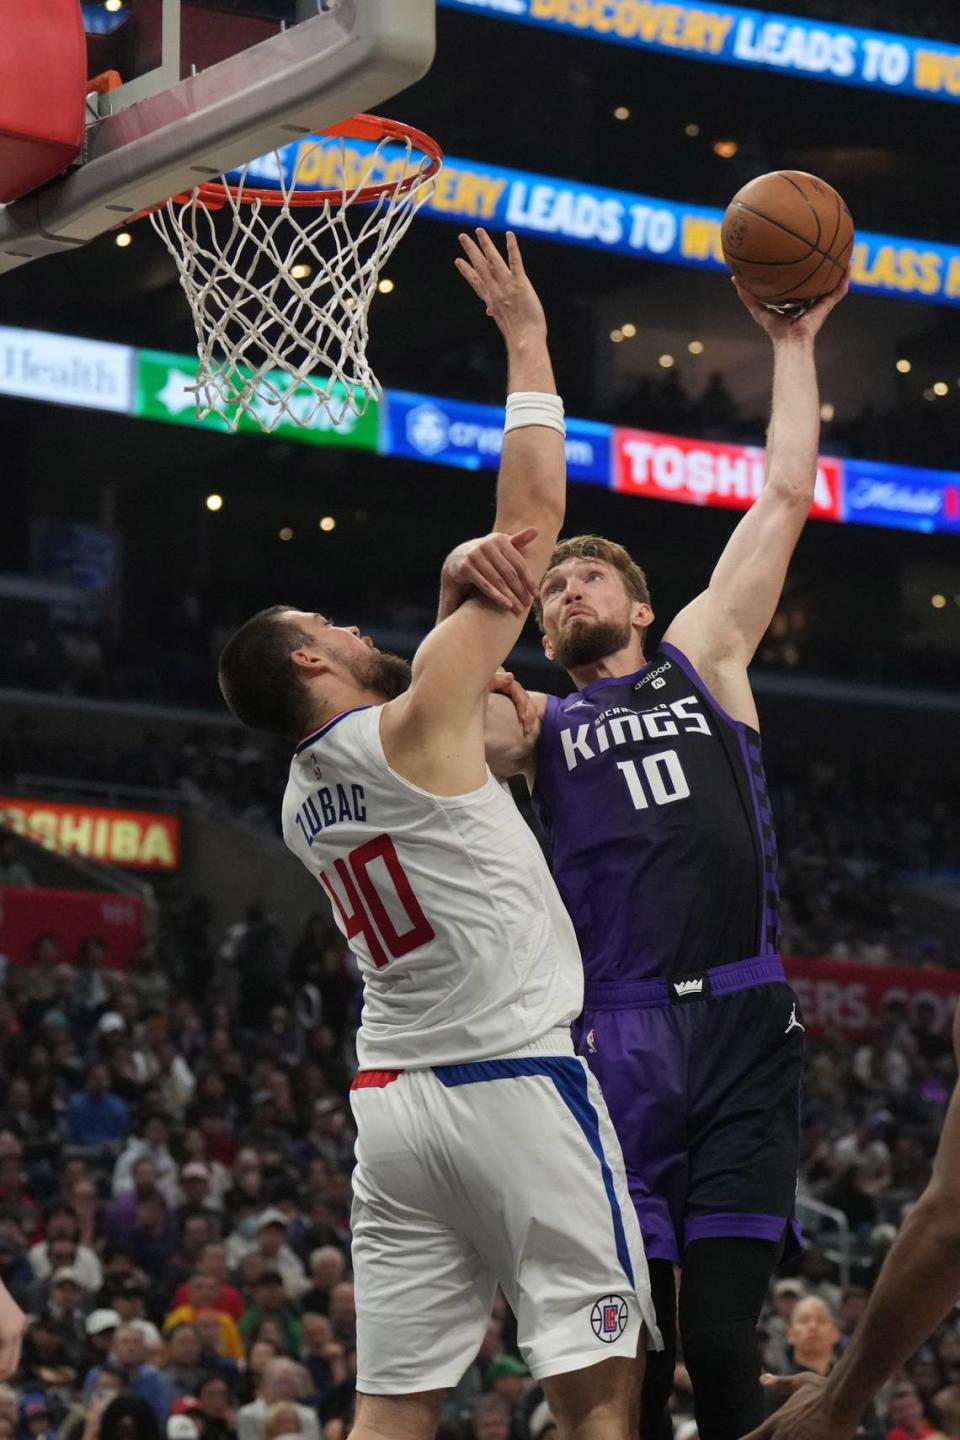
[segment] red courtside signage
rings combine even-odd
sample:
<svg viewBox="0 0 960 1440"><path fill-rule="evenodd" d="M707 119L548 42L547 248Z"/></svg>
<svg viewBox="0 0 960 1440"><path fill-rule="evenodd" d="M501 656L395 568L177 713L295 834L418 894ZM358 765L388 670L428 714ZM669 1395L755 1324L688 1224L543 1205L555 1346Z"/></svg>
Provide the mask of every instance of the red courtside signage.
<svg viewBox="0 0 960 1440"><path fill-rule="evenodd" d="M108 893L0 886L0 949L14 964L30 964L37 938L46 933L56 934L64 961L72 962L86 938L97 937L105 946L105 963L108 968L125 968L131 964L143 937L145 920L143 899L137 896Z"/></svg>
<svg viewBox="0 0 960 1440"><path fill-rule="evenodd" d="M43 800L0 797L0 823L52 850L70 853L116 866L150 870L172 871L178 868L180 861L180 823L178 817L167 814L98 807L81 804L47 802Z"/></svg>
<svg viewBox="0 0 960 1440"><path fill-rule="evenodd" d="M902 966L881 966L821 959L786 957L785 966L788 980L798 995L807 1035L812 1038L830 1033L838 1033L850 1039L867 1038L888 1002L900 1002L912 1023L921 1004L929 1004L933 1009L937 1031L949 1036L955 1008L960 998L960 974L951 971Z"/></svg>
<svg viewBox="0 0 960 1440"><path fill-rule="evenodd" d="M669 436L653 432L618 429L614 430L614 489L620 493L664 499L676 502L747 510L761 493L764 477L765 453L761 448ZM841 517L842 461L820 457L812 515L817 518L838 521Z"/></svg>

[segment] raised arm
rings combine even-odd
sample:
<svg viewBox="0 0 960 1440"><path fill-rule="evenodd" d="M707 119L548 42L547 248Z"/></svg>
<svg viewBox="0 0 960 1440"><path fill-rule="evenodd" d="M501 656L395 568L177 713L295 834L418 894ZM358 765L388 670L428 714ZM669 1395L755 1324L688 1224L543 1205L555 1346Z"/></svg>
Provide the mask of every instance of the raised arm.
<svg viewBox="0 0 960 1440"><path fill-rule="evenodd" d="M924 1343L960 1298L960 1086L954 1092L945 1121L929 1185L911 1211L889 1253L867 1307L840 1362L828 1378L797 1376L773 1382L775 1388L798 1392L748 1440L852 1440L867 1405L890 1374ZM960 1066L960 1009L954 1021L954 1050Z"/></svg>
<svg viewBox="0 0 960 1440"><path fill-rule="evenodd" d="M523 538L523 552L530 579L527 589L535 587L544 572L563 521L566 485L562 408L555 386L542 307L524 270L515 236L508 234L506 263L482 229L476 243L461 235L466 258L456 261L461 273L483 301L506 341L510 392L497 492L496 531ZM510 609L473 594L431 632L414 657L412 685L406 695L384 707L380 731L389 762L401 775L435 794L452 794L481 786L485 779L484 724L487 696L494 673L518 639L529 607L529 596Z"/></svg>
<svg viewBox="0 0 960 1440"><path fill-rule="evenodd" d="M462 543L447 556L442 569L438 624L458 609L470 596L481 596L508 613L524 613L538 591L523 551L535 532L527 530L514 535L494 533ZM527 692L510 676L499 670L492 684L493 693L488 704L485 729L486 760L494 774L503 779L522 773L532 792L546 695L536 692Z"/></svg>
<svg viewBox="0 0 960 1440"><path fill-rule="evenodd" d="M772 414L768 434L765 484L760 496L736 527L719 560L707 589L679 613L663 637L686 653L715 690L721 703L736 717L755 724L756 716L746 677L747 668L776 611L791 558L814 499L820 429L819 398L814 352L815 338L828 315L848 291L848 279L794 322L767 309L735 280L740 299L773 343L774 365Z"/></svg>

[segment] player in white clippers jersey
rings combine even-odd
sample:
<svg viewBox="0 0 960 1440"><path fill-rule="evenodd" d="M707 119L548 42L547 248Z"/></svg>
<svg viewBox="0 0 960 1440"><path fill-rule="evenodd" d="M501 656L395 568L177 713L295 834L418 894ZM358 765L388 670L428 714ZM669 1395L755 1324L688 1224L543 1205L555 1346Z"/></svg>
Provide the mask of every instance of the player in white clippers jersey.
<svg viewBox="0 0 960 1440"><path fill-rule="evenodd" d="M358 1318L357 1417L351 1440L432 1440L445 1389L456 1384L478 1352L498 1282L516 1313L521 1349L569 1440L627 1440L637 1434L636 1355L648 1336L659 1346L641 1238L627 1190L620 1149L594 1079L573 1050L567 1027L582 1007L582 971L573 930L538 847L483 758L486 700L495 672L519 636L534 592L523 586L510 614L476 596L427 636L412 664L380 652L354 627L338 627L322 615L277 605L253 617L228 641L220 661L220 685L231 709L244 723L298 740L282 809L285 840L323 887L363 972L365 996L352 1101L358 1132L352 1223ZM565 494L564 426L546 342L545 318L511 234L506 263L483 230L457 263L507 340L510 382L495 528L513 534L539 582L563 521Z"/></svg>

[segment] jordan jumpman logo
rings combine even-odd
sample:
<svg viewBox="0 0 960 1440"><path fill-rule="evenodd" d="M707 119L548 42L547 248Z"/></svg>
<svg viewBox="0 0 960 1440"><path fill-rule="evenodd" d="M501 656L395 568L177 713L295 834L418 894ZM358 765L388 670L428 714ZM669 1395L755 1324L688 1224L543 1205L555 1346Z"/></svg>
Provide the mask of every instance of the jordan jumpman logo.
<svg viewBox="0 0 960 1440"><path fill-rule="evenodd" d="M784 1034L789 1034L795 1027L805 1034L805 1028L802 1023L798 1020L796 1013L796 1004L794 1003L791 1010L791 1014Z"/></svg>

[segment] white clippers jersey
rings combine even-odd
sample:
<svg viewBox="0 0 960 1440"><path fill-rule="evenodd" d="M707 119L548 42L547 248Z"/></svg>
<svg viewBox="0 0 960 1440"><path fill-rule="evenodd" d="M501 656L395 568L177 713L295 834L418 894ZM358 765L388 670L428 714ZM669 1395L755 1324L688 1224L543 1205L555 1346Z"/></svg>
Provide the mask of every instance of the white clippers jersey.
<svg viewBox="0 0 960 1440"><path fill-rule="evenodd" d="M571 1048L562 1030L581 1012L583 987L581 960L573 928L535 839L508 794L490 774L483 788L457 797L433 796L401 778L388 766L379 736L380 707L364 707L343 713L302 742L293 758L283 804L284 841L326 889L337 923L359 961L366 990L357 1052L361 1069L401 1069L459 1063L543 1049L548 1036L555 1054Z"/></svg>

